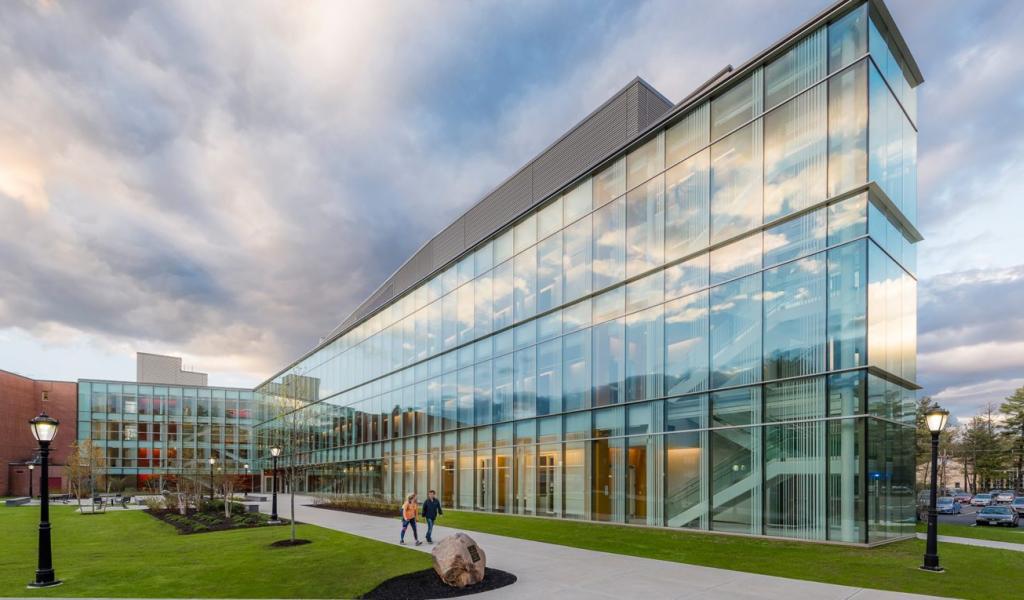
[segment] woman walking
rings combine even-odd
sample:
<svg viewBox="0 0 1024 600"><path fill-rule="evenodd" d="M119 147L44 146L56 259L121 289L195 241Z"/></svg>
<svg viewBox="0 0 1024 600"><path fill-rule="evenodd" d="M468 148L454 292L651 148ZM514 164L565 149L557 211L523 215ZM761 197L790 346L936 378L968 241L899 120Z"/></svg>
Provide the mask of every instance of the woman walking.
<svg viewBox="0 0 1024 600"><path fill-rule="evenodd" d="M411 525L416 546L423 544L418 538L416 520L418 509L417 494L411 492L402 506L402 526L400 538L400 543L405 544L404 540L407 528Z"/></svg>

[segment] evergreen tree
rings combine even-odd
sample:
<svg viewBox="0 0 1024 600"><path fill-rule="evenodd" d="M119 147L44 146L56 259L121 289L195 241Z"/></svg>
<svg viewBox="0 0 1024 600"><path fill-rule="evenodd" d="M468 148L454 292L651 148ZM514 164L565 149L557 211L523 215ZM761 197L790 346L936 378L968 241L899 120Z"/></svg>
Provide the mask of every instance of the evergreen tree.
<svg viewBox="0 0 1024 600"><path fill-rule="evenodd" d="M1001 430L1006 446L1011 455L1015 471L1015 486L1018 491L1024 489L1024 387L1020 387L1000 405L1000 411L1005 417Z"/></svg>

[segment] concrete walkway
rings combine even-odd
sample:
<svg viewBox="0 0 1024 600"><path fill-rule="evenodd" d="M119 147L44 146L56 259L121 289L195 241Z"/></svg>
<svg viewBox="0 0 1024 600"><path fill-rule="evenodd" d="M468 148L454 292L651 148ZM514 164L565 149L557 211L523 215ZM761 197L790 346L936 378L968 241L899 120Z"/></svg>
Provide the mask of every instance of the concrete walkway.
<svg viewBox="0 0 1024 600"><path fill-rule="evenodd" d="M952 536L937 535L937 540L941 543L951 543L990 548L1024 552L1024 543L1017 543ZM923 540L927 539L926 533L917 533L917 538Z"/></svg>
<svg viewBox="0 0 1024 600"><path fill-rule="evenodd" d="M486 552L488 566L514 573L519 578L516 584L473 597L487 600L513 598L541 598L556 597L560 600L617 598L672 599L810 599L859 600L929 598L922 596L798 580L586 550L478 532L467 531ZM384 542L398 544L400 520L361 515L311 507L312 498L296 496L296 520ZM289 514L289 495L279 495L279 515L285 519ZM438 540L457 531L439 524L434 531L434 539ZM413 546L409 530L406 539L409 548L430 552L430 545ZM261 511L270 512L268 503L261 503ZM421 540L425 530L421 523Z"/></svg>

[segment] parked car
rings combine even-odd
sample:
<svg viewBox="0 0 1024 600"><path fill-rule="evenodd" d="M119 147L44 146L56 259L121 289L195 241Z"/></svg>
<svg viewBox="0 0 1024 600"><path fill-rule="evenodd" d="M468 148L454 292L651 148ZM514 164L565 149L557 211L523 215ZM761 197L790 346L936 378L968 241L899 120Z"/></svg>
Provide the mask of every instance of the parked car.
<svg viewBox="0 0 1024 600"><path fill-rule="evenodd" d="M1010 507L1019 515L1024 513L1024 496L1017 496L1011 503Z"/></svg>
<svg viewBox="0 0 1024 600"><path fill-rule="evenodd" d="M952 495L956 501L962 504L969 504L973 496L969 492L963 491L958 491Z"/></svg>
<svg viewBox="0 0 1024 600"><path fill-rule="evenodd" d="M1018 513L1005 506L986 506L979 511L976 516L976 524L980 526L991 525L1006 525L1012 527L1017 527L1019 522L1019 517Z"/></svg>
<svg viewBox="0 0 1024 600"><path fill-rule="evenodd" d="M936 501L936 509L939 514L960 514L961 510L961 504L952 497L948 496L938 497Z"/></svg>
<svg viewBox="0 0 1024 600"><path fill-rule="evenodd" d="M995 495L993 500L997 503L1010 503L1014 500L1015 494L1011 491L1002 491Z"/></svg>
<svg viewBox="0 0 1024 600"><path fill-rule="evenodd" d="M976 506L985 507L989 506L993 504L993 498L991 494L985 493L977 494L972 498L971 503L972 506Z"/></svg>

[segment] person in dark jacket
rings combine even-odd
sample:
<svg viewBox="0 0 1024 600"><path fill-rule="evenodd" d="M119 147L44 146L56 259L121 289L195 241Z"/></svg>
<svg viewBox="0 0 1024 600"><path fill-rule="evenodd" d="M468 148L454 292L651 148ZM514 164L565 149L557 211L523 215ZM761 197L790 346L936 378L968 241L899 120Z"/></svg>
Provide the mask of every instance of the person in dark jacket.
<svg viewBox="0 0 1024 600"><path fill-rule="evenodd" d="M444 513L434 490L429 490L428 494L428 498L424 501L422 509L422 514L425 519L427 524L426 541L433 544L432 537L432 531L434 524L436 518Z"/></svg>

